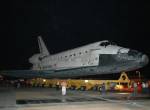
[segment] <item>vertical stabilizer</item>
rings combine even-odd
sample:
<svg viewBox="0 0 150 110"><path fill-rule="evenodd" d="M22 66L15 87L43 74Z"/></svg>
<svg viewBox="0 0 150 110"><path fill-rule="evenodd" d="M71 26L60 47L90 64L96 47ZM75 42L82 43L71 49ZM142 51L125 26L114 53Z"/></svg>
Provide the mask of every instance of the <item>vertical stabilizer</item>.
<svg viewBox="0 0 150 110"><path fill-rule="evenodd" d="M48 50L47 50L46 46L41 37L42 36L38 36L38 43L40 51L40 53L41 53L47 56L48 55L50 55Z"/></svg>

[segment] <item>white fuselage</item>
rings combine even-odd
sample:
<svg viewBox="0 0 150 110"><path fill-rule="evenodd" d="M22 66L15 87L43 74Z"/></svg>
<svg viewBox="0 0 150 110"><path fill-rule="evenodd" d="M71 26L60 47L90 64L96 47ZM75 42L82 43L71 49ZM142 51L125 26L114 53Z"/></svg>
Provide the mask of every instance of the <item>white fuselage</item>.
<svg viewBox="0 0 150 110"><path fill-rule="evenodd" d="M126 53L130 50L129 49L121 47L116 45L111 45L103 46L99 45L103 42L109 42L105 40L106 41L102 41L94 43L80 47L70 50L64 51L66 52L62 52L52 55L51 55L41 58L41 60L39 60L33 56L30 60L31 63L32 61L33 64L33 69L36 70L42 69L43 70L47 70L52 69L57 70L66 69L82 67L91 66L96 66L98 65L100 60L99 59L99 55L102 54L117 54L120 49L120 52ZM41 54L37 54L37 56L44 56ZM33 63L33 62L37 62L35 63ZM36 60L38 61L33 61Z"/></svg>

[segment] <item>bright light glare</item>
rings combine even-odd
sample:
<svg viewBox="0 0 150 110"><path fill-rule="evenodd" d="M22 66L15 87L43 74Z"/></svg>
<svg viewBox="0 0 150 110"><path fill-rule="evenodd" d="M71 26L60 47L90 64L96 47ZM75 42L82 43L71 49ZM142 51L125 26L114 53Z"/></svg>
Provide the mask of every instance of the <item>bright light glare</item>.
<svg viewBox="0 0 150 110"><path fill-rule="evenodd" d="M116 90L120 89L118 90L123 89L123 86L121 85L116 85L115 88Z"/></svg>
<svg viewBox="0 0 150 110"><path fill-rule="evenodd" d="M87 81L89 80L85 80L85 83L89 82Z"/></svg>

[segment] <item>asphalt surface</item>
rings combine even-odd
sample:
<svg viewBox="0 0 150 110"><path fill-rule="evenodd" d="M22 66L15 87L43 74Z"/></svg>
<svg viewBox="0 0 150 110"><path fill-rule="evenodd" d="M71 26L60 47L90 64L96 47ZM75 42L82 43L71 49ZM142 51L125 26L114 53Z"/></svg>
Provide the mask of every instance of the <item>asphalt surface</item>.
<svg viewBox="0 0 150 110"><path fill-rule="evenodd" d="M119 92L118 93L110 92L107 93L102 95L100 92L94 91L87 91L71 90L67 90L67 92L66 96L62 96L61 94L61 90L59 90L48 88L21 88L17 89L13 88L0 88L0 110L49 110L53 109L58 110L68 110L72 109L81 110L85 109L88 110L149 110L150 104L150 95L140 94L139 94L135 97L133 97L133 95L129 93L125 93Z"/></svg>

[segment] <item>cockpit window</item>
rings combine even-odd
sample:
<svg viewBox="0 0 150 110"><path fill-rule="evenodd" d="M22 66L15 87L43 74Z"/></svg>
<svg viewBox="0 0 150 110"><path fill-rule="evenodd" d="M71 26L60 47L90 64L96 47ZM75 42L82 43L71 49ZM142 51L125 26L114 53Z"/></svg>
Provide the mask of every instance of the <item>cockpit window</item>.
<svg viewBox="0 0 150 110"><path fill-rule="evenodd" d="M110 44L113 45L118 45L116 43L111 41Z"/></svg>
<svg viewBox="0 0 150 110"><path fill-rule="evenodd" d="M101 43L100 42L100 46L105 46L105 47L109 45L116 45L116 43L108 41L106 41Z"/></svg>
<svg viewBox="0 0 150 110"><path fill-rule="evenodd" d="M102 46L106 46L110 45L109 42L103 42L99 45Z"/></svg>

